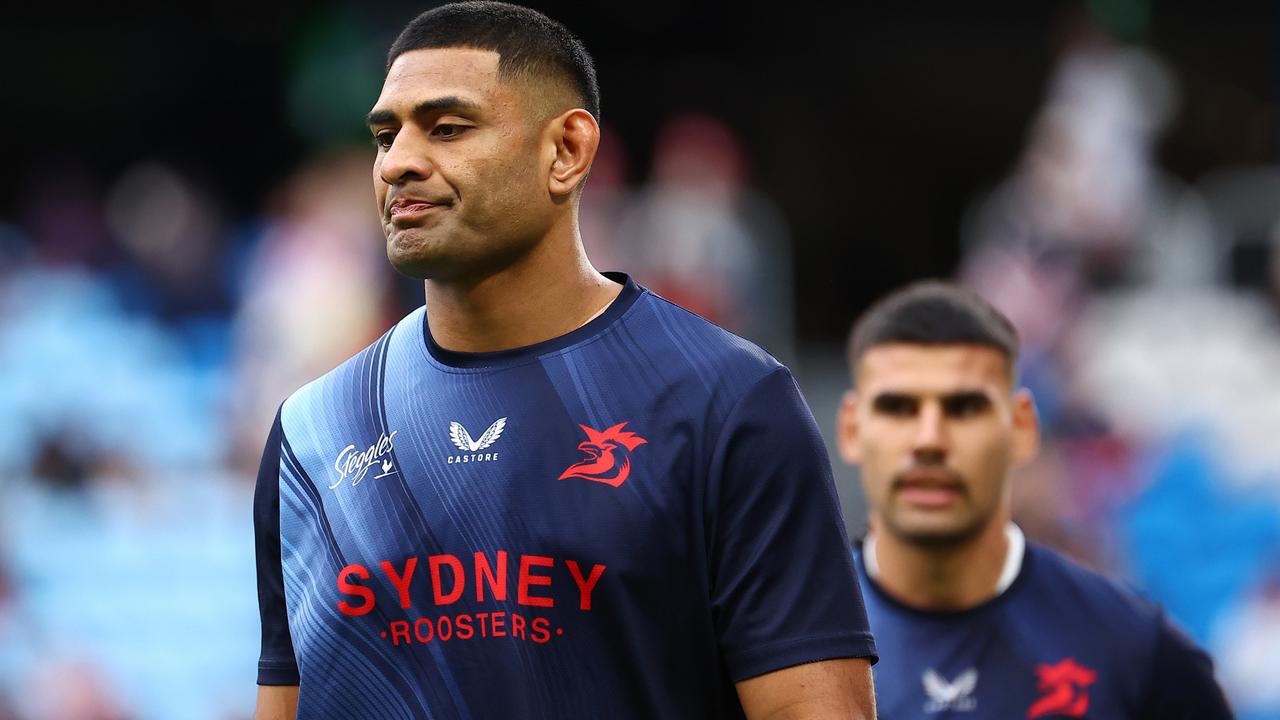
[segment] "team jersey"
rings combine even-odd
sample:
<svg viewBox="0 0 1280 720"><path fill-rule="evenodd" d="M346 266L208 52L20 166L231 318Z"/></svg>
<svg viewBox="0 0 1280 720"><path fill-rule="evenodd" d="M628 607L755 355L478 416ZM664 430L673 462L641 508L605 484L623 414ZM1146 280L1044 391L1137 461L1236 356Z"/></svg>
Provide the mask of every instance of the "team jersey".
<svg viewBox="0 0 1280 720"><path fill-rule="evenodd" d="M1031 719L1048 718L1216 720L1233 716L1215 679L1210 658L1168 622L1161 611L1110 581L1037 544L1028 542L1010 586L990 601L966 611L928 612L906 606L887 595L870 575L860 547L854 551L871 621L882 656L874 672L879 717L883 720L927 720L971 718Z"/></svg>
<svg viewBox="0 0 1280 720"><path fill-rule="evenodd" d="M254 502L262 631L259 684L300 685L299 718L742 718L734 682L797 664L875 654L822 439L789 371L755 346L652 294L623 275L624 288L603 314L565 336L517 350L461 354L436 345L421 307L354 358L293 394L282 404L265 450Z"/></svg>

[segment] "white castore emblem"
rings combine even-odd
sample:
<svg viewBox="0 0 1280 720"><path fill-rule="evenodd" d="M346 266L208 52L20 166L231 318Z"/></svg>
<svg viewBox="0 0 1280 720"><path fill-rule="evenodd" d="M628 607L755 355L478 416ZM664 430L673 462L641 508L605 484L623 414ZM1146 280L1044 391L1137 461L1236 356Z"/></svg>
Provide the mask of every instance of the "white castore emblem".
<svg viewBox="0 0 1280 720"><path fill-rule="evenodd" d="M488 449L496 443L501 436L506 426L507 417L502 417L492 423L478 438L473 440L470 434L461 423L454 421L450 423L450 438L453 444L462 454L450 455L447 460L448 464L479 462L490 462L498 459L498 453L494 452L485 453L480 451Z"/></svg>
<svg viewBox="0 0 1280 720"><path fill-rule="evenodd" d="M956 677L953 681L949 682L933 669L927 669L922 676L923 687L928 698L924 706L924 712L935 713L946 711L972 711L976 709L977 702L973 695L977 685L978 675L976 668L970 668Z"/></svg>

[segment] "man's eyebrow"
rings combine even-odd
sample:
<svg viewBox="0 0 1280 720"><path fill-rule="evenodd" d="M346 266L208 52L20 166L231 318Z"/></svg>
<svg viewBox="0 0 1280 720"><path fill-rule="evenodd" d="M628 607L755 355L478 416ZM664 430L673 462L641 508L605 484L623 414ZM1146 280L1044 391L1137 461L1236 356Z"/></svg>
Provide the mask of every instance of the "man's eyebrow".
<svg viewBox="0 0 1280 720"><path fill-rule="evenodd" d="M960 389L928 396L937 397L942 403L967 402L978 402L991 403L991 398L988 392L980 389ZM891 403L909 401L919 402L922 398L918 393L907 390L893 389L886 389L875 393L872 397L873 404L884 402Z"/></svg>
<svg viewBox="0 0 1280 720"><path fill-rule="evenodd" d="M964 389L945 393L942 397L944 401L949 400L961 400L968 401L977 400L990 401L988 393L982 390L974 389Z"/></svg>
<svg viewBox="0 0 1280 720"><path fill-rule="evenodd" d="M892 390L883 390L878 392L872 396L872 403L873 407L879 407L885 404L912 402L918 402L920 397L910 392L890 389Z"/></svg>
<svg viewBox="0 0 1280 720"><path fill-rule="evenodd" d="M473 110L478 109L479 105L469 100L456 96L445 96L424 101L415 105L412 111L414 115L422 115L440 111ZM374 109L366 117L366 125L371 126L393 123L398 117L392 110Z"/></svg>

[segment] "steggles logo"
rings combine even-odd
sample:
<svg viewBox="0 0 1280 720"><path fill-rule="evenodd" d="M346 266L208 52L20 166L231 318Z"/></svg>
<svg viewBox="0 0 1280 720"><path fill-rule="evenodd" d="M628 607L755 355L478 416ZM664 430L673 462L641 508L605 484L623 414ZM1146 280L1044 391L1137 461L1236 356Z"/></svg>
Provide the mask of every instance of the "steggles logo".
<svg viewBox="0 0 1280 720"><path fill-rule="evenodd" d="M481 435L478 440L473 440L467 430L461 423L454 421L450 423L450 438L455 447L465 453L460 455L450 455L447 460L447 464L451 464L494 461L498 459L498 453L479 453L496 443L501 436L506 426L507 417L502 417L492 423Z"/></svg>
<svg viewBox="0 0 1280 720"><path fill-rule="evenodd" d="M390 459L383 458L393 450L393 439L398 431L393 431L389 434L383 433L377 442L358 453L354 444L349 444L338 455L333 465L338 474L338 479L328 486L333 491L347 478L351 478L351 488L359 485L365 478L371 467L380 467L382 472L372 478L375 479L398 473Z"/></svg>

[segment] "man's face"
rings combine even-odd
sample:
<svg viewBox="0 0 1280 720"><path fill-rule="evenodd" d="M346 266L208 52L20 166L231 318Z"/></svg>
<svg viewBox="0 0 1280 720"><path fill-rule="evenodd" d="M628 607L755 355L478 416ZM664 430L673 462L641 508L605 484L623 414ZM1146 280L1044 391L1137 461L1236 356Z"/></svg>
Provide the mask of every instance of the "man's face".
<svg viewBox="0 0 1280 720"><path fill-rule="evenodd" d="M885 531L911 544L936 546L962 542L973 537L1008 510L1008 474L1014 466L1032 459L1037 448L1038 432L1032 400L1026 391L1013 392L1007 359L998 351L987 346L963 344L934 346L895 343L874 346L864 353L856 369L857 390L847 394L839 416L839 446L845 461L859 465L873 519Z"/></svg>
<svg viewBox="0 0 1280 720"><path fill-rule="evenodd" d="M386 236L388 257L398 270L413 277L438 279L481 278L506 267L534 247L552 224L557 205L546 190L545 170L551 160L528 88L522 83L499 80L497 52L463 48L412 50L401 55L393 62L368 122L378 150L372 173L376 200Z"/></svg>

